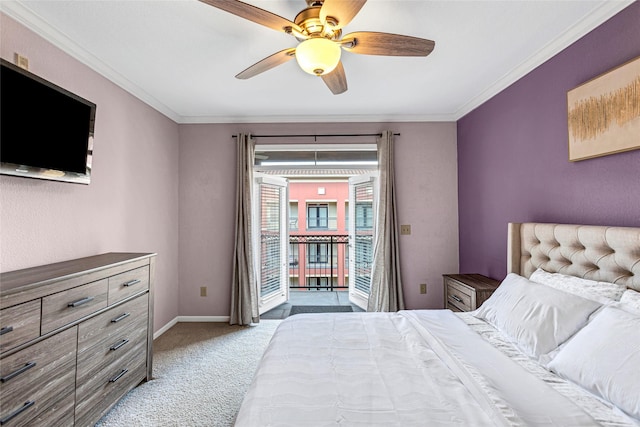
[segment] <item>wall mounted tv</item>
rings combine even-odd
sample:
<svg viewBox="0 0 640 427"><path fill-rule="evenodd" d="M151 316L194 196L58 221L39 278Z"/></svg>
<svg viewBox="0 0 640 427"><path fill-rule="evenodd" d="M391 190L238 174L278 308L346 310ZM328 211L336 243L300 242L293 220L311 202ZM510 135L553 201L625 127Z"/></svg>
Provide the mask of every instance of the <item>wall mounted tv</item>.
<svg viewBox="0 0 640 427"><path fill-rule="evenodd" d="M0 74L0 174L86 184L90 182L96 106L97 105L2 59Z"/></svg>

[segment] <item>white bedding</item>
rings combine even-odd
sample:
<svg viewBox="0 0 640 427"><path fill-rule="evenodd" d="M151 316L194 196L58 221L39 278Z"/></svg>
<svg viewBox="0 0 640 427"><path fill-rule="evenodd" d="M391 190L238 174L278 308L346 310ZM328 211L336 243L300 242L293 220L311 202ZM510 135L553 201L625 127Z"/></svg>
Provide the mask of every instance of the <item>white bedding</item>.
<svg viewBox="0 0 640 427"><path fill-rule="evenodd" d="M349 313L296 315L285 319L279 327L265 353L237 417L236 426L323 426L327 425L382 426L465 426L524 425L585 426L606 424L611 426L634 425L625 417L617 413L590 395L567 393L566 382L558 379L524 356L508 343L500 340L489 325L470 316L458 316L447 310L418 310L393 313ZM538 367L541 371L532 376L530 363ZM485 337L495 341L491 346Z"/></svg>
<svg viewBox="0 0 640 427"><path fill-rule="evenodd" d="M600 399L580 387L562 379L546 369L536 361L526 356L511 342L492 326L482 320L478 319L471 313L455 313L472 329L493 346L501 351L533 375L541 379L562 394L575 402L588 413L602 426L639 426L640 424L621 412L611 404Z"/></svg>

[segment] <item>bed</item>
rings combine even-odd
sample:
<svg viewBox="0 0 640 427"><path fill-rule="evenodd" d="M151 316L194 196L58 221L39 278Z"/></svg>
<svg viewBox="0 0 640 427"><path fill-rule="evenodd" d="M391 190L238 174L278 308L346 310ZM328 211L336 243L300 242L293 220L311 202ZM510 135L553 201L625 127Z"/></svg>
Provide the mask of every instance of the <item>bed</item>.
<svg viewBox="0 0 640 427"><path fill-rule="evenodd" d="M237 426L323 426L330 425L369 426L640 426L640 228L534 223L508 225L508 274L498 289L476 312L454 313L448 310L408 310L395 313L343 313L295 315L281 322L265 352L235 421Z"/></svg>

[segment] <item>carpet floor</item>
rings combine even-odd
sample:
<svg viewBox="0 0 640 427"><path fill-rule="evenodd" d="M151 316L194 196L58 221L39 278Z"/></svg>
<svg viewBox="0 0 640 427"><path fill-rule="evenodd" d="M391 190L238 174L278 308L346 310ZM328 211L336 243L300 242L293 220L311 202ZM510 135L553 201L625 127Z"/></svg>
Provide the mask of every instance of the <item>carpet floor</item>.
<svg viewBox="0 0 640 427"><path fill-rule="evenodd" d="M258 325L247 327L233 326L223 323L178 323L154 341L153 380L142 384L130 392L99 421L97 427L181 427L185 426L204 427L232 426L239 407L252 380L260 358L280 320L263 320Z"/></svg>
<svg viewBox="0 0 640 427"><path fill-rule="evenodd" d="M289 315L293 315L303 313L320 313L343 312L353 312L352 306L346 306L340 305L336 306L332 305L327 306L327 305L314 306L304 305L295 305L291 307Z"/></svg>

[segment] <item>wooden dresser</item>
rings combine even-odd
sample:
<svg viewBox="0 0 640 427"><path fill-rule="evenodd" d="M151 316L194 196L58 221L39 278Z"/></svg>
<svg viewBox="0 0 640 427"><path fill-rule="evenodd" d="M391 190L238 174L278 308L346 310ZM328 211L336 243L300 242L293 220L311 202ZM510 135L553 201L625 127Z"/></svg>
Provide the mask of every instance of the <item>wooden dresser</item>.
<svg viewBox="0 0 640 427"><path fill-rule="evenodd" d="M156 254L138 253L108 253L89 257L0 274L0 425L5 426L90 426L96 423L124 394L144 380L150 380L152 375L153 309L153 286Z"/></svg>
<svg viewBox="0 0 640 427"><path fill-rule="evenodd" d="M445 304L445 308L455 311L471 311L476 309L487 299L488 299L501 282L479 274L443 274Z"/></svg>

